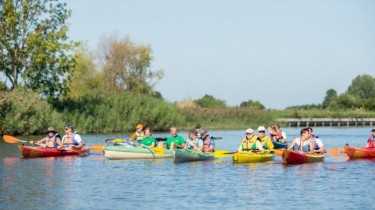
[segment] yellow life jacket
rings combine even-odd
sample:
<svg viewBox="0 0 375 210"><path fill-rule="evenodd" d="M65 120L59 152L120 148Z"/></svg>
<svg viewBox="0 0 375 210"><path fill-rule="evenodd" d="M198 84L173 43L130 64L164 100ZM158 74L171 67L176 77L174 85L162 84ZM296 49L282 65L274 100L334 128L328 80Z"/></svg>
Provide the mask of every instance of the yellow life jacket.
<svg viewBox="0 0 375 210"><path fill-rule="evenodd" d="M245 137L243 138L242 143L242 149L245 150L255 150L256 148L256 143L258 136L255 136L254 134L254 136L249 139L248 139Z"/></svg>

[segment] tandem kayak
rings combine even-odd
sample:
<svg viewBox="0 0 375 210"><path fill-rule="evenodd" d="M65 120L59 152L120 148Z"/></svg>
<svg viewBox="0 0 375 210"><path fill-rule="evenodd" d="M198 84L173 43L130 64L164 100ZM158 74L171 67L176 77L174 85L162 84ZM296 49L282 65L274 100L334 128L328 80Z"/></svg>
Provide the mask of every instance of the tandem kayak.
<svg viewBox="0 0 375 210"><path fill-rule="evenodd" d="M165 149L157 147L153 148L138 147L120 146L110 146L106 145L105 147L104 145L104 156L109 159L111 160L128 159L147 159L168 158L172 158L172 153L169 149Z"/></svg>
<svg viewBox="0 0 375 210"><path fill-rule="evenodd" d="M211 160L215 159L214 155L212 153L206 154L208 153L203 153L191 150L179 149L175 149L173 152L173 158L175 163L187 162L196 161L200 161Z"/></svg>
<svg viewBox="0 0 375 210"><path fill-rule="evenodd" d="M288 143L287 142L283 142L273 141L272 142L274 146L274 149L280 149L287 148L288 147Z"/></svg>
<svg viewBox="0 0 375 210"><path fill-rule="evenodd" d="M282 155L283 163L286 164L300 164L307 163L322 162L324 159L325 154L312 154L295 151L284 149Z"/></svg>
<svg viewBox="0 0 375 210"><path fill-rule="evenodd" d="M375 147L367 147L361 148L357 147L345 146L344 149L346 153L350 159L368 159L375 158Z"/></svg>
<svg viewBox="0 0 375 210"><path fill-rule="evenodd" d="M19 149L21 153L24 158L32 158L49 157L68 156L86 154L89 150L89 148L85 147L81 149L67 150L59 150L54 148L50 148L40 147L30 146L18 145Z"/></svg>
<svg viewBox="0 0 375 210"><path fill-rule="evenodd" d="M261 162L272 161L274 158L274 154L267 152L249 151L239 151L241 152L234 153L234 154L232 157L233 162L236 163L248 163Z"/></svg>

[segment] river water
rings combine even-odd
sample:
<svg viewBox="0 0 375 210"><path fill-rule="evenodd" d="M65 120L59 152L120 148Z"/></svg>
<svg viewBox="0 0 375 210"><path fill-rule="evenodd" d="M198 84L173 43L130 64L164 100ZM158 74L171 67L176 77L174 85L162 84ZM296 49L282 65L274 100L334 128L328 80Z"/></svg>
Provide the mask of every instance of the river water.
<svg viewBox="0 0 375 210"><path fill-rule="evenodd" d="M369 160L348 161L344 155L332 156L327 154L324 162L291 166L282 164L281 157L276 156L274 161L265 163L245 164L232 164L231 156L212 161L175 164L171 159L145 160L121 160L113 161L105 159L100 153L82 157L69 157L22 159L16 144L11 144L0 141L0 209L236 209L274 209L278 208L289 209L375 209L373 194L375 171L375 161ZM313 130L323 141L327 148L342 147L346 143L355 146L364 146L370 133L370 127L344 128L318 127ZM229 131L211 131L212 136L220 136L224 139L216 141L216 148L234 151L239 146L245 130L231 130ZM83 135L86 145L103 144L105 139L130 136L125 134L111 134L109 135ZM299 135L299 128L284 128L290 141ZM168 133L156 133L157 137L168 136ZM179 132L186 138L186 132Z"/></svg>

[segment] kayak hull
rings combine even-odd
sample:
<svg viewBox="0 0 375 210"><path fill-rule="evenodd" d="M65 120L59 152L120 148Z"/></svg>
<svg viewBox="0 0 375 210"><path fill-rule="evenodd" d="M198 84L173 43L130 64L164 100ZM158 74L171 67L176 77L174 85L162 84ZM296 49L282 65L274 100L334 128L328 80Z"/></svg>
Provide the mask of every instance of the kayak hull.
<svg viewBox="0 0 375 210"><path fill-rule="evenodd" d="M201 153L196 151L191 150L179 149L175 149L173 152L173 159L175 163L189 162L196 161L204 161L211 160L215 159L214 155L212 154Z"/></svg>
<svg viewBox="0 0 375 210"><path fill-rule="evenodd" d="M370 159L375 158L375 147L371 147L359 148L357 147L345 146L344 149L346 153L350 159Z"/></svg>
<svg viewBox="0 0 375 210"><path fill-rule="evenodd" d="M248 151L243 151L235 153L232 157L233 163L250 163L261 162L272 161L274 158L274 154L268 153L266 152L264 153Z"/></svg>
<svg viewBox="0 0 375 210"><path fill-rule="evenodd" d="M69 156L86 154L90 150L86 147L82 148L84 149L70 150L60 150L52 148L48 148L31 146L27 146L19 145L19 149L21 153L24 158L33 158L50 157Z"/></svg>
<svg viewBox="0 0 375 210"><path fill-rule="evenodd" d="M322 162L324 159L325 154L309 154L296 151L295 151L284 149L282 155L283 163L286 164L302 164L307 163Z"/></svg>
<svg viewBox="0 0 375 210"><path fill-rule="evenodd" d="M282 142L274 141L272 142L274 146L274 149L280 149L287 148L288 147L288 143L286 142Z"/></svg>
<svg viewBox="0 0 375 210"><path fill-rule="evenodd" d="M170 150L166 149L163 150L163 154L159 154L154 151L150 148L135 147L123 146L104 146L104 155L107 159L114 160L135 159L151 159L168 158L172 158L172 154Z"/></svg>

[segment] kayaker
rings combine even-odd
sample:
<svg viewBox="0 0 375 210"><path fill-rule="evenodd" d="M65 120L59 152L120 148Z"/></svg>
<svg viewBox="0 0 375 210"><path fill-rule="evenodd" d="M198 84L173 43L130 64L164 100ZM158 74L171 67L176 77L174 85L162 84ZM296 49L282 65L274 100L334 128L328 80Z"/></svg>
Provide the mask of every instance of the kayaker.
<svg viewBox="0 0 375 210"><path fill-rule="evenodd" d="M249 128L245 130L246 136L243 138L242 143L239 147L237 151L241 151L258 150L262 151L264 150L262 145L261 142L260 138L257 137L259 136L254 135L254 130L250 128Z"/></svg>
<svg viewBox="0 0 375 210"><path fill-rule="evenodd" d="M313 129L310 127L305 128L308 130L309 135L310 147L310 151L313 153L323 153L325 152L325 148L323 143L321 139L319 139L319 137L313 134Z"/></svg>
<svg viewBox="0 0 375 210"><path fill-rule="evenodd" d="M150 148L155 147L156 143L156 141L154 137L152 136L152 132L150 128L146 127L144 130L144 135L145 135L141 142L141 144L145 146Z"/></svg>
<svg viewBox="0 0 375 210"><path fill-rule="evenodd" d="M203 142L203 151L201 151L206 153L210 152L214 152L215 148L215 144L214 139L212 139L208 133L209 132L205 129L201 129L200 135L202 136L200 138Z"/></svg>
<svg viewBox="0 0 375 210"><path fill-rule="evenodd" d="M49 127L47 130L46 137L42 138L42 139L35 142L33 141L29 141L30 144L35 144L39 145L43 147L54 148L60 149L63 148L61 137L57 131L53 127Z"/></svg>
<svg viewBox="0 0 375 210"><path fill-rule="evenodd" d="M83 141L79 133L74 131L74 129L73 125L69 124L67 124L65 128L65 134L62 139L62 143L66 149L80 149L84 146Z"/></svg>
<svg viewBox="0 0 375 210"><path fill-rule="evenodd" d="M177 128L176 126L172 126L171 128L170 126L170 132L171 136L167 138L164 148L165 146L168 149L182 148L183 150L185 147L185 141L182 137L177 134ZM161 142L159 144L163 145Z"/></svg>
<svg viewBox="0 0 375 210"><path fill-rule="evenodd" d="M191 129L190 131L189 129L188 135L188 139L186 141L186 149L194 150L195 151L197 150L199 145L198 146L199 140L197 136L197 132L196 129Z"/></svg>
<svg viewBox="0 0 375 210"><path fill-rule="evenodd" d="M196 134L197 132L197 137L200 138L201 126L198 122L195 126Z"/></svg>
<svg viewBox="0 0 375 210"><path fill-rule="evenodd" d="M290 146L289 145L288 150L291 150L305 152L309 152L310 150L309 132L307 128L302 128L300 132L300 138L295 138L292 142Z"/></svg>
<svg viewBox="0 0 375 210"><path fill-rule="evenodd" d="M136 130L132 135L130 139L132 141L137 141L139 143L142 141L145 135L144 136L143 125L141 124L137 124L136 126Z"/></svg>
<svg viewBox="0 0 375 210"><path fill-rule="evenodd" d="M283 142L287 142L287 140L288 140L285 132L280 129L280 125L276 124L278 125L274 125L270 127L268 127L268 129L270 133L270 137L272 141Z"/></svg>
<svg viewBox="0 0 375 210"><path fill-rule="evenodd" d="M367 141L367 143L366 147L375 147L375 129L374 127L371 131L372 133L369 137Z"/></svg>
<svg viewBox="0 0 375 210"><path fill-rule="evenodd" d="M264 126L259 126L257 130L258 132L258 136L261 141L261 145L262 143L263 148L272 150L274 147L274 146L271 139L267 136L265 134L265 130L266 130Z"/></svg>

